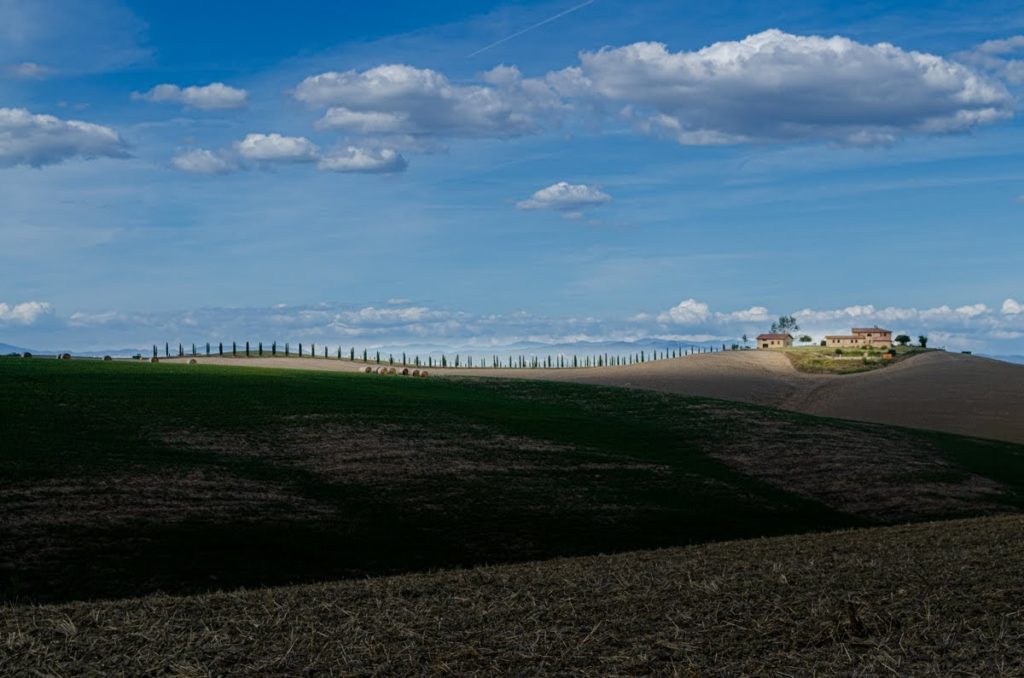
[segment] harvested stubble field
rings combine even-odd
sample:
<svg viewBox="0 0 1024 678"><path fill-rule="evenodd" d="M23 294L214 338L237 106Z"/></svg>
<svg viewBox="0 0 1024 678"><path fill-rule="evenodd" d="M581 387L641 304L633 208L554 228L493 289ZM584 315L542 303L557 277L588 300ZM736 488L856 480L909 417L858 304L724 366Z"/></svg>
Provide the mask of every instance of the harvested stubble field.
<svg viewBox="0 0 1024 678"><path fill-rule="evenodd" d="M0 608L0 674L9 675L558 675L913 675L1014 676L1024 672L1024 517L1008 516L721 543L661 550L186 597L152 596L139 600L74 603Z"/></svg>
<svg viewBox="0 0 1024 678"><path fill-rule="evenodd" d="M10 360L0 360L0 588L3 600L24 603L199 592L243 586L277 585L670 546L729 539L1018 511L1024 504L1024 449L1012 444L827 419L730 402L586 385L505 380L409 380L354 374L159 364Z"/></svg>

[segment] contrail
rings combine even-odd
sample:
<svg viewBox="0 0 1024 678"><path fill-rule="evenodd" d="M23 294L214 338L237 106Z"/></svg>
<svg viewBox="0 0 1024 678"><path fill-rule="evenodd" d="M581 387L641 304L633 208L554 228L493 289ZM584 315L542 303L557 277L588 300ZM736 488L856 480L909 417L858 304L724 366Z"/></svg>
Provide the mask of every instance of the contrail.
<svg viewBox="0 0 1024 678"><path fill-rule="evenodd" d="M475 56L491 48L504 43L537 28L576 11L593 3L596 0L588 0L581 3L519 31L485 46L467 55L468 58Z"/></svg>

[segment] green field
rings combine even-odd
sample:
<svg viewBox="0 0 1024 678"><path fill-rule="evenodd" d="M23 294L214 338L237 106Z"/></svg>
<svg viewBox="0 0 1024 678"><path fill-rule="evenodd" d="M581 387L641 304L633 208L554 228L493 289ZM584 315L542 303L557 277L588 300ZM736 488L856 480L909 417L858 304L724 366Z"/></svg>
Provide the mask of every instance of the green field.
<svg viewBox="0 0 1024 678"><path fill-rule="evenodd" d="M807 345L785 349L784 353L796 369L802 372L818 374L851 374L879 369L895 364L903 360L935 349L924 349L916 347L893 346L894 355L891 360L885 360L884 351L874 349L846 348L838 349L842 352L837 355L836 348Z"/></svg>
<svg viewBox="0 0 1024 678"><path fill-rule="evenodd" d="M618 551L738 538L1014 511L1024 507L1024 449L1016 445L818 418L727 402L592 386L493 379L404 379L352 374L144 363L0 359L0 596L7 601L54 601L191 592L269 584L283 584Z"/></svg>

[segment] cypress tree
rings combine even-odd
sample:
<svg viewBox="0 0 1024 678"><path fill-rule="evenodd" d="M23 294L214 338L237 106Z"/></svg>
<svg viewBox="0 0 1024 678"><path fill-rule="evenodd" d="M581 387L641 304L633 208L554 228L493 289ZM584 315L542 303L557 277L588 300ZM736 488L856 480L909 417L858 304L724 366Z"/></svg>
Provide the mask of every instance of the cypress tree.
<svg viewBox="0 0 1024 678"><path fill-rule="evenodd" d="M232 345L232 354L233 356L237 356L237 344L233 340Z"/></svg>
<svg viewBox="0 0 1024 678"><path fill-rule="evenodd" d="M258 355L262 357L263 355L263 349L262 342L258 342Z"/></svg>
<svg viewBox="0 0 1024 678"><path fill-rule="evenodd" d="M219 348L218 346L219 355L222 356L223 356L223 342L219 342Z"/></svg>
<svg viewBox="0 0 1024 678"><path fill-rule="evenodd" d="M355 351L354 347L350 347L350 361L354 362L355 358Z"/></svg>
<svg viewBox="0 0 1024 678"><path fill-rule="evenodd" d="M310 351L310 355L313 359L314 358L316 357L315 344L311 344Z"/></svg>
<svg viewBox="0 0 1024 678"><path fill-rule="evenodd" d="M376 363L379 364L380 364L381 361L380 356L380 350L376 351Z"/></svg>
<svg viewBox="0 0 1024 678"><path fill-rule="evenodd" d="M289 343L286 342L285 347L285 356L288 357L290 356L290 347Z"/></svg>
<svg viewBox="0 0 1024 678"><path fill-rule="evenodd" d="M272 344L271 350L272 352L272 356L276 356L276 342L275 340Z"/></svg>
<svg viewBox="0 0 1024 678"><path fill-rule="evenodd" d="M169 357L169 343L165 342L165 357Z"/></svg>
<svg viewBox="0 0 1024 678"><path fill-rule="evenodd" d="M153 345L152 357L156 358L158 355L157 349L156 345Z"/></svg>
<svg viewBox="0 0 1024 678"><path fill-rule="evenodd" d="M246 340L245 345L245 349L246 357L250 357L250 342Z"/></svg>
<svg viewBox="0 0 1024 678"><path fill-rule="evenodd" d="M298 346L298 356L301 358L303 355L303 347L301 341Z"/></svg>

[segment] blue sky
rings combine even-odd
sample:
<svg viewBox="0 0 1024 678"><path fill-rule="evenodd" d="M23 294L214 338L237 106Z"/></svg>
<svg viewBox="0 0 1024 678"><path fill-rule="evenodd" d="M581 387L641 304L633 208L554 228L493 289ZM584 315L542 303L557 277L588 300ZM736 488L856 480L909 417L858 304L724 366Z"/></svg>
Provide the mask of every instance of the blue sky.
<svg viewBox="0 0 1024 678"><path fill-rule="evenodd" d="M956 349L1023 354L1024 129L1017 111L1024 82L1024 9L1017 3L765 3L591 2L302 3L301 9L254 1L241 13L233 3L0 0L0 342L75 349L183 341L270 339L339 344L484 346L515 342L662 337L729 341L764 330L773 316L793 312L813 336L875 322Z"/></svg>

